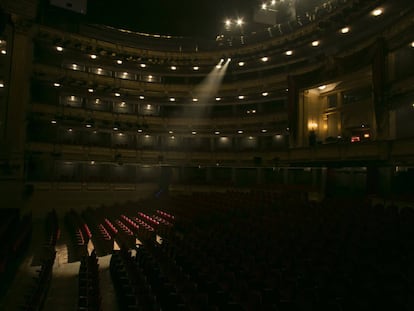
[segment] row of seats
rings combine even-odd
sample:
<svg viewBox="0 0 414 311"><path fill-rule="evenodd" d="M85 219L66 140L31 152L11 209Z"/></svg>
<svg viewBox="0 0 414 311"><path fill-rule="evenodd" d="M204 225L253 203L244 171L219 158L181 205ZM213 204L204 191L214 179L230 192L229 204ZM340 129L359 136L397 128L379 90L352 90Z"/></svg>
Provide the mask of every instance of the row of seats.
<svg viewBox="0 0 414 311"><path fill-rule="evenodd" d="M36 271L37 275L33 278L34 282L27 293L24 303L20 308L21 311L38 311L42 310L51 282L54 262L56 257L56 244L60 236L60 231L58 217L56 212L54 209L47 213L45 224L45 240L42 246L42 250L39 256L40 264L40 269Z"/></svg>
<svg viewBox="0 0 414 311"><path fill-rule="evenodd" d="M22 218L18 209L6 208L0 210L0 297L6 292L16 270L23 256L27 249L31 239L32 231L32 220L31 215L25 215Z"/></svg>
<svg viewBox="0 0 414 311"><path fill-rule="evenodd" d="M87 255L82 257L80 263L79 275L78 308L79 311L102 311L102 301L100 288L99 273L99 267L98 258L94 249L89 256Z"/></svg>

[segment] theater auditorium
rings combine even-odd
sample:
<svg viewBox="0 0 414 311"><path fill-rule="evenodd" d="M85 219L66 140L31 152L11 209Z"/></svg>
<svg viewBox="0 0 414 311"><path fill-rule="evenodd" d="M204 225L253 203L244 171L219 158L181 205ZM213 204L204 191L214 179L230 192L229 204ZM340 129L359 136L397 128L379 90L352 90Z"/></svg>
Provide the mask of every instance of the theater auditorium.
<svg viewBox="0 0 414 311"><path fill-rule="evenodd" d="M149 1L117 0L4 0L0 2L0 311L297 311L414 310L414 2L407 0L249 0Z"/></svg>

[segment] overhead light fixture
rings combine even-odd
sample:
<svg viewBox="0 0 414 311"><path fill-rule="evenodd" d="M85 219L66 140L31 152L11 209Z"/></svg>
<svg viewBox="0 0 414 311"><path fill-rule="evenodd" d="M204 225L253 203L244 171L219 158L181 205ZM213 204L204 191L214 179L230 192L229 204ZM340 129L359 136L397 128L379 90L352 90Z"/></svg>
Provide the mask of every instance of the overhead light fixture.
<svg viewBox="0 0 414 311"><path fill-rule="evenodd" d="M262 57L261 60L262 62L266 62L270 59L267 57Z"/></svg>
<svg viewBox="0 0 414 311"><path fill-rule="evenodd" d="M56 87L60 87L62 85L59 83L55 82L53 85Z"/></svg>
<svg viewBox="0 0 414 311"><path fill-rule="evenodd" d="M175 71L176 69L177 71L177 67L175 66L171 66L171 68L170 66L171 70Z"/></svg>
<svg viewBox="0 0 414 311"><path fill-rule="evenodd" d="M70 128L69 127L68 132L72 132L73 130L74 129Z"/></svg>
<svg viewBox="0 0 414 311"><path fill-rule="evenodd" d="M140 65L141 68L145 68L146 66L146 64L142 63Z"/></svg>
<svg viewBox="0 0 414 311"><path fill-rule="evenodd" d="M290 56L294 53L293 52L292 50L289 50L285 52L285 55Z"/></svg>
<svg viewBox="0 0 414 311"><path fill-rule="evenodd" d="M173 131L171 130L170 129L169 134L173 134Z"/></svg>
<svg viewBox="0 0 414 311"><path fill-rule="evenodd" d="M97 57L97 55L93 54L91 54L90 57L92 59L96 59Z"/></svg>
<svg viewBox="0 0 414 311"><path fill-rule="evenodd" d="M216 101L220 101L221 99L221 97L216 97L215 99Z"/></svg>
<svg viewBox="0 0 414 311"><path fill-rule="evenodd" d="M117 62L116 60L117 64L121 65L123 62L122 60L117 60Z"/></svg>
<svg viewBox="0 0 414 311"><path fill-rule="evenodd" d="M263 3L261 7L264 11L265 10L267 9L267 4Z"/></svg>
<svg viewBox="0 0 414 311"><path fill-rule="evenodd" d="M51 121L52 124L56 124L58 122L55 120L51 120Z"/></svg>
<svg viewBox="0 0 414 311"><path fill-rule="evenodd" d="M145 97L142 95L140 95L139 98L140 100L144 100Z"/></svg>
<svg viewBox="0 0 414 311"><path fill-rule="evenodd" d="M138 133L142 133L142 129L138 129L137 131Z"/></svg>
<svg viewBox="0 0 414 311"><path fill-rule="evenodd" d="M196 71L200 69L199 68L198 66L194 66L193 69L194 70Z"/></svg>
<svg viewBox="0 0 414 311"><path fill-rule="evenodd" d="M348 27L344 27L339 31L343 34L345 34L349 32L350 30L350 28Z"/></svg>
<svg viewBox="0 0 414 311"><path fill-rule="evenodd" d="M239 134L243 134L243 130L238 130L237 133Z"/></svg>
<svg viewBox="0 0 414 311"><path fill-rule="evenodd" d="M241 100L245 98L245 96L243 95L239 95L238 98L239 99Z"/></svg>
<svg viewBox="0 0 414 311"><path fill-rule="evenodd" d="M215 135L219 135L221 133L219 131L215 131L214 133Z"/></svg>
<svg viewBox="0 0 414 311"><path fill-rule="evenodd" d="M326 89L326 85L322 85L317 88L322 91L322 90Z"/></svg>
<svg viewBox="0 0 414 311"><path fill-rule="evenodd" d="M117 97L120 97L122 95L119 93L115 93L113 94Z"/></svg>
<svg viewBox="0 0 414 311"><path fill-rule="evenodd" d="M88 123L88 124L85 125L85 127L90 128L92 127L92 125Z"/></svg>
<svg viewBox="0 0 414 311"><path fill-rule="evenodd" d="M120 129L117 127L113 127L113 128L114 131L118 131Z"/></svg>
<svg viewBox="0 0 414 311"><path fill-rule="evenodd" d="M194 102L198 102L198 98L193 98L192 101Z"/></svg>
<svg viewBox="0 0 414 311"><path fill-rule="evenodd" d="M238 67L239 66L241 67L245 65L245 62L241 61L238 63Z"/></svg>
<svg viewBox="0 0 414 311"><path fill-rule="evenodd" d="M57 45L56 50L60 52L63 51L63 47L59 46L58 47Z"/></svg>
<svg viewBox="0 0 414 311"><path fill-rule="evenodd" d="M152 109L152 106L149 104L147 104L146 109L148 110Z"/></svg>
<svg viewBox="0 0 414 311"><path fill-rule="evenodd" d="M239 18L236 20L236 24L239 26L242 26L244 24L243 19Z"/></svg>
<svg viewBox="0 0 414 311"><path fill-rule="evenodd" d="M314 41L310 44L314 47L315 47L319 46L320 42L317 40Z"/></svg>
<svg viewBox="0 0 414 311"><path fill-rule="evenodd" d="M198 133L195 131L190 132L193 134L191 135L196 135Z"/></svg>
<svg viewBox="0 0 414 311"><path fill-rule="evenodd" d="M91 88L89 88L88 91L89 92L91 93L95 91Z"/></svg>
<svg viewBox="0 0 414 311"><path fill-rule="evenodd" d="M262 129L261 131L262 133L266 133L267 131L267 129Z"/></svg>
<svg viewBox="0 0 414 311"><path fill-rule="evenodd" d="M0 88L4 88L4 83L2 82L0 82Z"/></svg>
<svg viewBox="0 0 414 311"><path fill-rule="evenodd" d="M268 92L264 92L263 91L262 96L268 96L270 94Z"/></svg>
<svg viewBox="0 0 414 311"><path fill-rule="evenodd" d="M374 10L373 9L372 14L374 16L378 16L382 15L383 11L381 8L378 8Z"/></svg>
<svg viewBox="0 0 414 311"><path fill-rule="evenodd" d="M170 100L168 101L175 102L176 99L173 97L172 97L168 99Z"/></svg>
<svg viewBox="0 0 414 311"><path fill-rule="evenodd" d="M4 49L2 49L1 52L1 54L6 55L7 53L8 52Z"/></svg>
<svg viewBox="0 0 414 311"><path fill-rule="evenodd" d="M414 49L414 41L412 43L411 41L411 45L410 43L411 47L413 47Z"/></svg>

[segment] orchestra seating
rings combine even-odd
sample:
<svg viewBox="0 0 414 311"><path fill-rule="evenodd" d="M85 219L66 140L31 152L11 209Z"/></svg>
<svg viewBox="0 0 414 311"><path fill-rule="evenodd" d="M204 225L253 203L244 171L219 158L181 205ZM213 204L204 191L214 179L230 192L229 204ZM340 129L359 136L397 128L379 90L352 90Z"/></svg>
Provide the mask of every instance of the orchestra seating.
<svg viewBox="0 0 414 311"><path fill-rule="evenodd" d="M21 216L18 209L9 208L0 209L0 298L4 293L10 284L21 260L30 243L32 231L32 220L30 215Z"/></svg>
<svg viewBox="0 0 414 311"><path fill-rule="evenodd" d="M92 251L90 255L86 255L81 258L81 262L79 272L79 290L78 311L102 311L101 300L101 296L99 280L99 268L98 259L95 251Z"/></svg>
<svg viewBox="0 0 414 311"><path fill-rule="evenodd" d="M60 236L60 231L58 217L54 209L47 213L45 224L46 234L44 243L42 247L40 262L40 268L36 271L37 275L33 279L34 284L29 288L28 292L25 296L24 303L20 306L20 311L42 311L52 279L53 267L56 256L56 244Z"/></svg>

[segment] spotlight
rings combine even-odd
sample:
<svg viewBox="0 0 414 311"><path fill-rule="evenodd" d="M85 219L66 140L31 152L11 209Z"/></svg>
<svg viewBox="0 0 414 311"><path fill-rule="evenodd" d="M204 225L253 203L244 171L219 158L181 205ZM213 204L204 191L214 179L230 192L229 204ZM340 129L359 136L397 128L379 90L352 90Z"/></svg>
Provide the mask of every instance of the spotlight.
<svg viewBox="0 0 414 311"><path fill-rule="evenodd" d="M241 61L237 64L241 67L245 65L245 62Z"/></svg>
<svg viewBox="0 0 414 311"><path fill-rule="evenodd" d="M384 11L380 8L373 10L372 13L373 16L378 16L382 14L383 12Z"/></svg>
<svg viewBox="0 0 414 311"><path fill-rule="evenodd" d="M294 53L293 52L292 50L289 50L285 52L285 55L290 56Z"/></svg>
<svg viewBox="0 0 414 311"><path fill-rule="evenodd" d="M314 41L310 44L314 47L315 47L319 46L320 42L317 40Z"/></svg>
<svg viewBox="0 0 414 311"><path fill-rule="evenodd" d="M90 56L91 59L96 59L97 57L97 55L93 54L91 55Z"/></svg>
<svg viewBox="0 0 414 311"><path fill-rule="evenodd" d="M343 34L345 34L349 32L350 30L350 28L348 27L344 27L339 31Z"/></svg>
<svg viewBox="0 0 414 311"><path fill-rule="evenodd" d="M236 20L236 24L239 26L242 26L244 22L243 21L241 18L239 18Z"/></svg>
<svg viewBox="0 0 414 311"><path fill-rule="evenodd" d="M225 24L227 27L231 26L231 20L227 19L225 22Z"/></svg>
<svg viewBox="0 0 414 311"><path fill-rule="evenodd" d="M263 62L267 62L269 60L268 57L262 57L261 60Z"/></svg>
<svg viewBox="0 0 414 311"><path fill-rule="evenodd" d="M57 51L62 52L63 51L63 47L59 46L57 46L56 49Z"/></svg>

